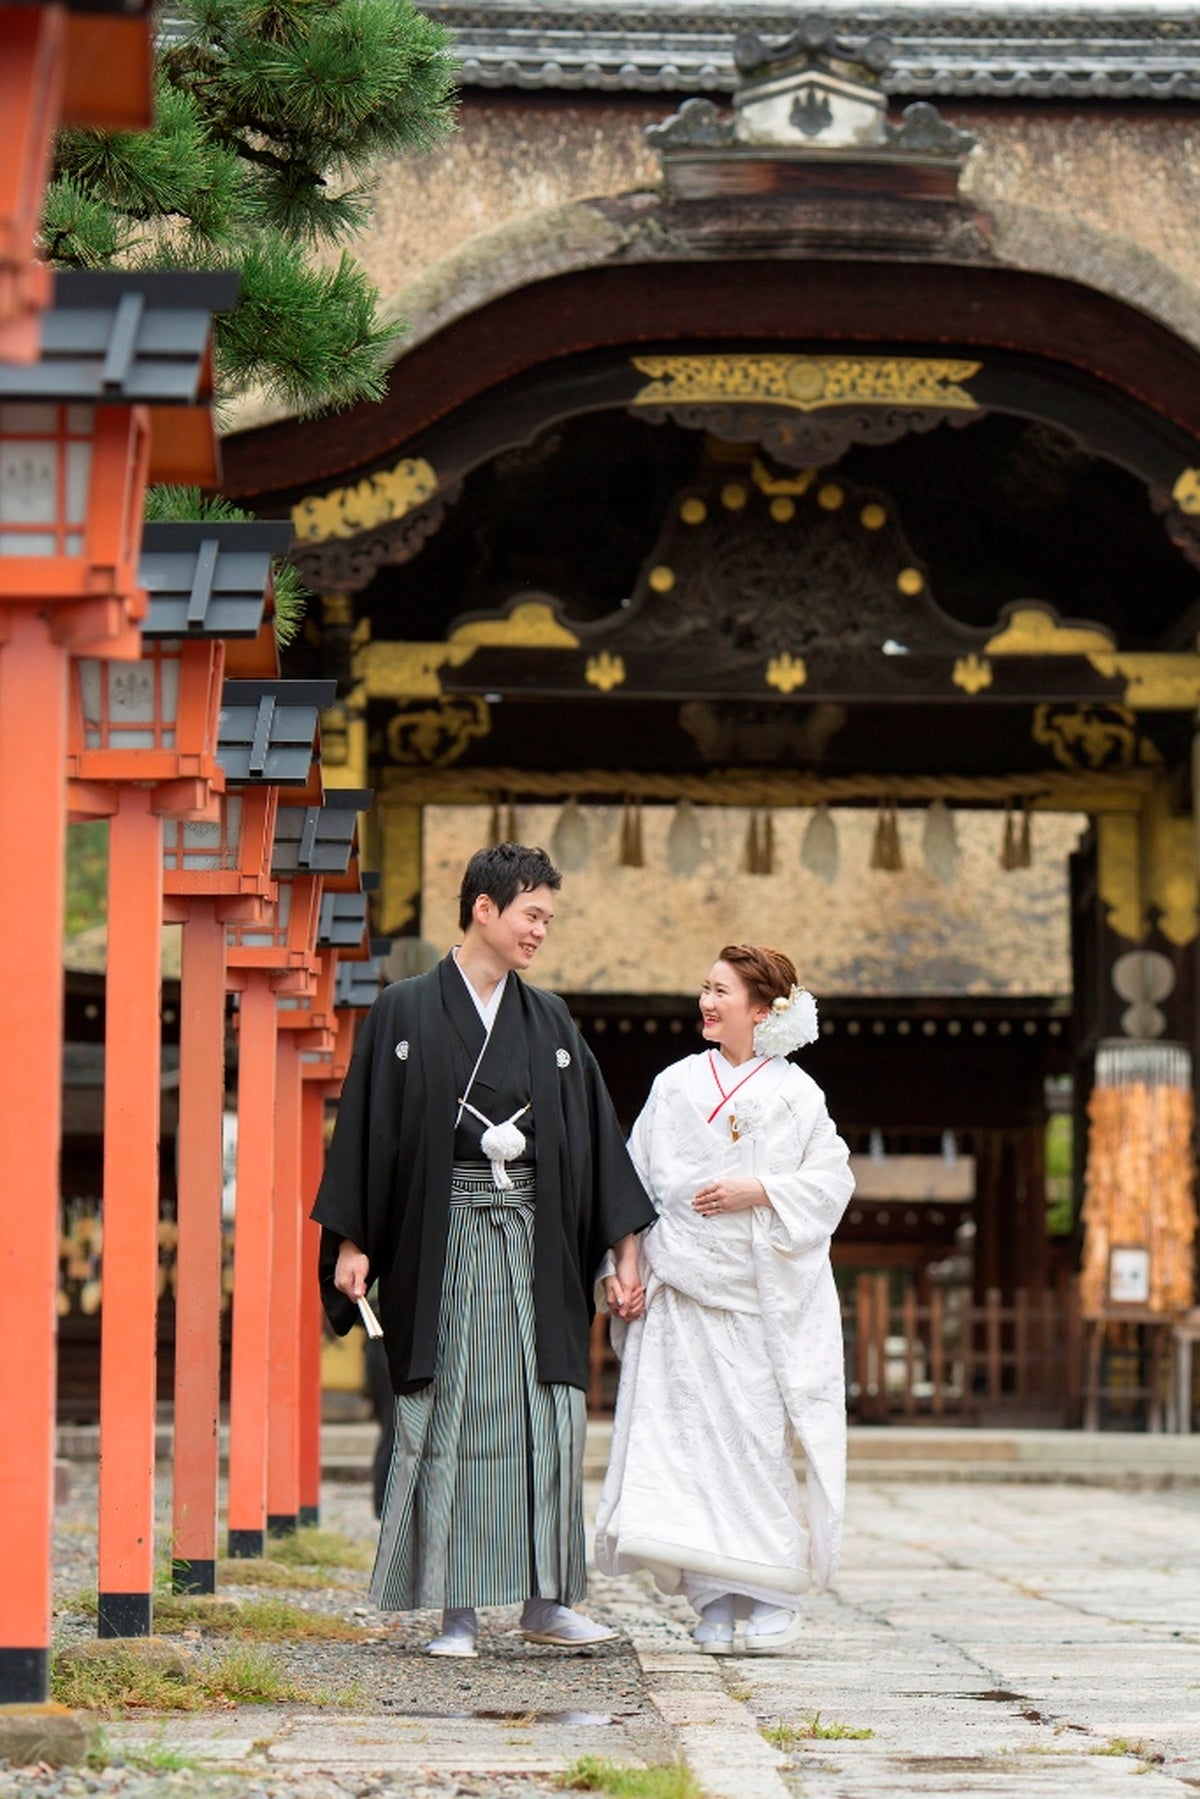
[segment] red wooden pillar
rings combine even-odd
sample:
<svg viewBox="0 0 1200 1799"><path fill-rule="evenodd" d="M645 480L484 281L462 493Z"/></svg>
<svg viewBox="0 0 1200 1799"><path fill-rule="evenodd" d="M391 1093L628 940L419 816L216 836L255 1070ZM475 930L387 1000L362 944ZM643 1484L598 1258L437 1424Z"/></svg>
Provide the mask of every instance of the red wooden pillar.
<svg viewBox="0 0 1200 1799"><path fill-rule="evenodd" d="M309 1217L323 1170L325 1150L324 1131L325 1102L329 1087L327 1062L306 1067L302 1090L301 1207L302 1213L300 1323L299 1502L300 1525L317 1525L320 1518L321 1442L321 1375L322 1311L318 1282L319 1226Z"/></svg>
<svg viewBox="0 0 1200 1799"><path fill-rule="evenodd" d="M101 1345L98 1634L102 1637L150 1634L153 1576L158 1238L162 868L162 819L152 809L153 789L122 783L110 823L104 1134L104 1313Z"/></svg>
<svg viewBox="0 0 1200 1799"><path fill-rule="evenodd" d="M235 1237L228 1506L229 1554L236 1559L262 1556L265 1548L267 1466L267 1420L275 1158L276 1048L276 998L269 968L248 968L243 973L239 1005L237 1206Z"/></svg>
<svg viewBox="0 0 1200 1799"><path fill-rule="evenodd" d="M302 1063L298 1031L281 1029L277 1036L276 1140L272 1219L273 1237L268 1385L267 1529L278 1537L294 1532L299 1522L299 1468L301 1265L302 1225L301 1196Z"/></svg>
<svg viewBox="0 0 1200 1799"><path fill-rule="evenodd" d="M224 1109L226 934L220 899L191 899L182 930L177 1208L176 1320L172 1585L179 1592L212 1593L216 1582L219 1457L220 1341L222 1257L222 1114Z"/></svg>
<svg viewBox="0 0 1200 1799"><path fill-rule="evenodd" d="M5 1346L0 1362L0 1594L0 1703L38 1702L47 1696L49 1660L59 1214L59 1153L61 1120L62 952L65 843L64 797L67 732L67 652L53 640L35 606L0 607L0 870L0 950L5 960L5 1026L0 1053L0 1143L4 1145L5 1196L0 1206L0 1276L5 1294Z"/></svg>

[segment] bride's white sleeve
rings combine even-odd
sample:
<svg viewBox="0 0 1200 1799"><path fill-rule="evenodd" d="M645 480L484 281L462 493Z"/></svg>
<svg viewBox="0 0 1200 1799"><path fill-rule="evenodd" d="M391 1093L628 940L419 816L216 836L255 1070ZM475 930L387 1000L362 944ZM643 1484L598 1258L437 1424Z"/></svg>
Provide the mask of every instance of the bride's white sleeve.
<svg viewBox="0 0 1200 1799"><path fill-rule="evenodd" d="M656 1081L634 1126L627 1144L627 1148L639 1178L653 1201L649 1178L651 1137L653 1128L653 1119L658 1103L658 1087ZM594 1278L594 1301L596 1312L607 1316L608 1308L604 1282L615 1274L615 1251L609 1248L596 1271Z"/></svg>
<svg viewBox="0 0 1200 1799"><path fill-rule="evenodd" d="M827 1242L840 1220L853 1193L854 1182L849 1165L849 1153L821 1099L816 1117L809 1129L789 1103L787 1124L770 1135L767 1171L759 1175L771 1205L759 1211L766 1216L768 1238L774 1247L784 1253L799 1253Z"/></svg>

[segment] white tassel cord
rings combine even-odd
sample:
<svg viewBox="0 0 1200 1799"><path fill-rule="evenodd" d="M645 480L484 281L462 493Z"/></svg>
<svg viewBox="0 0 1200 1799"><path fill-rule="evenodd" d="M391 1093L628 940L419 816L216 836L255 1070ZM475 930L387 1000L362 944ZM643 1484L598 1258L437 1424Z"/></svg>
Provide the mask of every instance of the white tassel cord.
<svg viewBox="0 0 1200 1799"><path fill-rule="evenodd" d="M486 1127L481 1135L480 1146L490 1163L495 1187L502 1191L512 1191L513 1183L504 1164L520 1157L526 1146L526 1137L516 1126L516 1120L530 1109L529 1101L507 1120L495 1125L481 1112L464 1100L459 1102L463 1108Z"/></svg>

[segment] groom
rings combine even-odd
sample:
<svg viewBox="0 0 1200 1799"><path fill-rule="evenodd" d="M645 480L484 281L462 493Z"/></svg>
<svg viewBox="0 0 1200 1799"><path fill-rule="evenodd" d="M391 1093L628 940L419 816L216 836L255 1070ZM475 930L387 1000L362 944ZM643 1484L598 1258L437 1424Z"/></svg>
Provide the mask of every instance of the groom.
<svg viewBox="0 0 1200 1799"><path fill-rule="evenodd" d="M322 1225L322 1288L331 1324L343 1334L356 1319L356 1301L376 1278L390 1377L396 1397L396 1437L371 1594L384 1610L443 1607L442 1628L429 1653L475 1656L478 1606L524 1602L520 1628L530 1641L575 1647L615 1635L570 1608L585 1593L582 1464L594 1278L609 1248L614 1250L618 1299L638 1293L636 1235L656 1217L629 1159L599 1068L560 998L521 981L549 930L562 878L542 850L506 843L472 856L460 889L461 944L428 974L392 984L379 996L358 1036L313 1217Z"/></svg>

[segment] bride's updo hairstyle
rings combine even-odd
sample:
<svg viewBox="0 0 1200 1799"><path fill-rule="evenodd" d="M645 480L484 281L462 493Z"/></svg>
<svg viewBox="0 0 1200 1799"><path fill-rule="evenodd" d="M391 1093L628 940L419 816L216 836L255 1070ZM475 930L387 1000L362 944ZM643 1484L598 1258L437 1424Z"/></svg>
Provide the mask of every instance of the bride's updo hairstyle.
<svg viewBox="0 0 1200 1799"><path fill-rule="evenodd" d="M718 959L731 967L746 986L752 1003L770 1008L777 998L787 998L797 983L797 972L791 960L781 952L772 948L744 944L726 946L719 953Z"/></svg>

